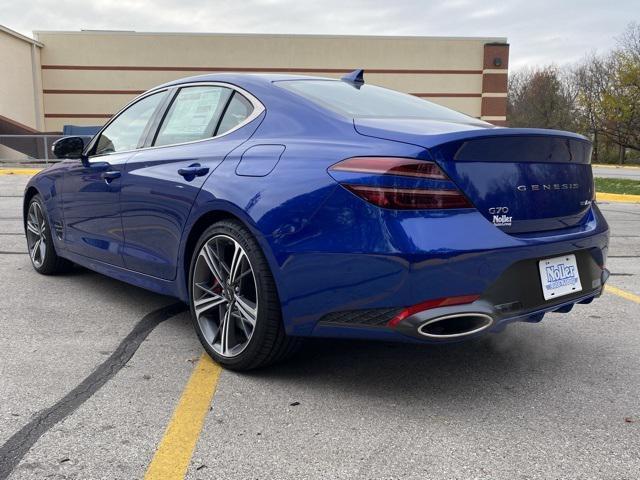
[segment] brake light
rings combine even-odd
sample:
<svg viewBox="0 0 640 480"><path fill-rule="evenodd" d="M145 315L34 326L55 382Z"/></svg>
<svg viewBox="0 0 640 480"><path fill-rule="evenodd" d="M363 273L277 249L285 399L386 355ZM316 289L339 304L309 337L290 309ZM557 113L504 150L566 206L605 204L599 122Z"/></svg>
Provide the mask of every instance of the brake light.
<svg viewBox="0 0 640 480"><path fill-rule="evenodd" d="M457 190L410 189L367 186L344 184L345 188L369 202L383 208L402 210L413 209L440 209L463 208L471 208L472 206L468 200Z"/></svg>
<svg viewBox="0 0 640 480"><path fill-rule="evenodd" d="M402 186L389 185L389 180L373 184L369 181L365 184L342 181L342 185L351 192L368 202L383 208L399 210L473 208L472 204L455 186L436 163L423 160L395 157L352 157L334 165L328 170L335 172L358 173L372 175L411 177L417 180L422 179L437 180L449 182L453 188L449 189L445 188L427 188L417 185L417 188L406 188L406 180Z"/></svg>
<svg viewBox="0 0 640 480"><path fill-rule="evenodd" d="M478 295L464 295L462 296L446 297L427 301L414 305L403 310L388 322L387 326L394 327L403 320L417 313L430 309L448 306L453 306L472 303L481 297Z"/></svg>

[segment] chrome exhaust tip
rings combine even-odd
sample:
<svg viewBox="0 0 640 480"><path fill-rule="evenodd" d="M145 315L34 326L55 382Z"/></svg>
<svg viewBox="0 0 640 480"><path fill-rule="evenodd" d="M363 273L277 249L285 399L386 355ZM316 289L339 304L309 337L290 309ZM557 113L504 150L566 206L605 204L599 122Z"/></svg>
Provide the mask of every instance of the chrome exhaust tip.
<svg viewBox="0 0 640 480"><path fill-rule="evenodd" d="M480 313L459 313L438 317L430 320L420 325L417 330L420 335L433 339L453 339L468 336L482 331L490 327L494 322L492 317L486 314Z"/></svg>

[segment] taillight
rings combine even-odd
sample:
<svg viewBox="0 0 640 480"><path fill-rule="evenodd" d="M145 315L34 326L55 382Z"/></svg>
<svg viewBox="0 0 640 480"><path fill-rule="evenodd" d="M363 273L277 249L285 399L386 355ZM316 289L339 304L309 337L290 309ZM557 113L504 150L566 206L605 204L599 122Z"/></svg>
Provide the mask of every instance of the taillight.
<svg viewBox="0 0 640 480"><path fill-rule="evenodd" d="M351 192L370 203L383 208L400 210L423 209L449 209L470 208L474 207L469 201L454 185L437 164L429 161L394 157L353 157L333 165L329 170L336 173L343 172L347 174L359 173L367 176L364 181L354 182L345 177L340 180L341 184ZM408 189L406 181L396 186L393 181L386 180L379 182L375 181L375 175L401 177L412 177L416 186ZM433 180L441 186L435 187L425 186L421 180Z"/></svg>
<svg viewBox="0 0 640 480"><path fill-rule="evenodd" d="M401 210L414 209L436 209L469 208L473 205L459 192L454 190L409 189L390 187L379 187L345 184L344 187L369 202L378 206L385 208Z"/></svg>

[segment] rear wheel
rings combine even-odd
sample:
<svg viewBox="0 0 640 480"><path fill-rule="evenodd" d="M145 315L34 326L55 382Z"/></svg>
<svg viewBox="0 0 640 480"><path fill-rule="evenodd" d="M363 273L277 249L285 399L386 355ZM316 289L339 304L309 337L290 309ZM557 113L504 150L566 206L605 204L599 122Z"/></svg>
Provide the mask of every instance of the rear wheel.
<svg viewBox="0 0 640 480"><path fill-rule="evenodd" d="M37 272L46 275L52 275L66 272L72 267L72 263L65 259L58 256L53 241L50 226L46 218L44 206L40 195L35 195L31 200L28 208L25 226L26 232L28 250L32 265Z"/></svg>
<svg viewBox="0 0 640 480"><path fill-rule="evenodd" d="M300 341L285 334L281 316L281 309L274 281L266 260L258 244L249 231L237 221L222 221L213 225L202 234L195 249L190 268L190 304L192 317L199 339L210 356L225 367L236 370L246 370L262 367L283 359L293 353Z"/></svg>

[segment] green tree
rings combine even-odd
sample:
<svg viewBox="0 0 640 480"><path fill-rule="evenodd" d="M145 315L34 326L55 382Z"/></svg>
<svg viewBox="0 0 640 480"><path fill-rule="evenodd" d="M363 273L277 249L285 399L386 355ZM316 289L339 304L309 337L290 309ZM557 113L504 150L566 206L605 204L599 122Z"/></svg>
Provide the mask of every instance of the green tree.
<svg viewBox="0 0 640 480"><path fill-rule="evenodd" d="M624 163L626 149L640 150L640 56L636 58L635 54L624 51L618 51L613 54L610 60L611 80L609 87L602 96L602 112L604 119L602 123L602 132L619 146L619 162Z"/></svg>

